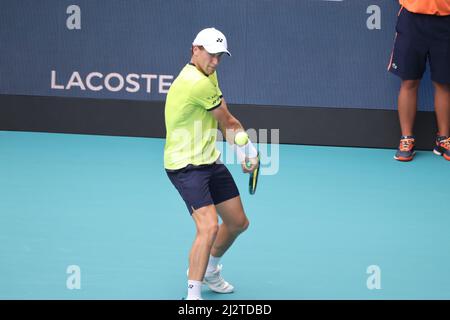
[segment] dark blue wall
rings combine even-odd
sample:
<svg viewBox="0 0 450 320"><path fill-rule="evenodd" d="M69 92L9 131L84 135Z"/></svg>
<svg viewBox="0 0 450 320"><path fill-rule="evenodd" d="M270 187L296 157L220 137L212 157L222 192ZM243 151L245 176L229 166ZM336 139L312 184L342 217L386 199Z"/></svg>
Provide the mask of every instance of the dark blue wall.
<svg viewBox="0 0 450 320"><path fill-rule="evenodd" d="M393 42L398 5L397 0L352 0L334 1L312 0L147 0L41 0L21 0L9 1L1 0L0 5L0 94L47 96L61 96L135 100L165 101L166 85L159 91L159 79L170 83L190 57L190 45L196 33L204 27L214 26L225 33L233 56L224 58L219 69L219 81L228 103L258 105L380 109L395 110L399 80L386 71ZM85 87L87 75L95 71L103 74L103 78L94 78L93 85L103 85L103 89L95 91L74 86L67 90L51 88L51 70L55 70L55 85L67 86L72 75L77 71ZM125 83L123 88L115 93L104 87L105 76L116 73L125 78L130 74L139 75L134 79L141 87L135 92L129 92L125 89L138 87ZM427 74L421 89L419 110L432 111L432 90ZM65 11L73 3L81 8L81 29L69 30L66 23L71 14ZM380 29L369 29L367 25L368 18L370 26L373 4L380 9ZM151 93L147 89L147 81L142 74L153 75L158 78L151 81ZM114 75L110 83L114 87L120 83Z"/></svg>

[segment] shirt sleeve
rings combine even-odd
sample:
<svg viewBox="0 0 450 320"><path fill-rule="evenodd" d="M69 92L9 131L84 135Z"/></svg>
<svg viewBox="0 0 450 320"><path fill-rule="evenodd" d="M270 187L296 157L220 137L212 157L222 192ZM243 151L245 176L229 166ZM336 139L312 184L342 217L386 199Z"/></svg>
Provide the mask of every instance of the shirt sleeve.
<svg viewBox="0 0 450 320"><path fill-rule="evenodd" d="M203 108L209 111L214 109L220 106L221 104L222 93L217 84L217 76L211 77L206 77L196 83L192 89L191 94L191 99L193 103L199 105Z"/></svg>
<svg viewBox="0 0 450 320"><path fill-rule="evenodd" d="M209 78L215 86L219 93L219 96L222 97L222 92L221 92L218 82L217 73L216 71L211 75L210 74Z"/></svg>

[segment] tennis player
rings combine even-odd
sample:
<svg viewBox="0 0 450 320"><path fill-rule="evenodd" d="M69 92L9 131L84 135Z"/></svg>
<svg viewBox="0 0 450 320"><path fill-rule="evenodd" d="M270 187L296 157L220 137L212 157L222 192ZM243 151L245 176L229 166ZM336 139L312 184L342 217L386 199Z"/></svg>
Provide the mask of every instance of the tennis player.
<svg viewBox="0 0 450 320"><path fill-rule="evenodd" d="M219 64L223 54L231 55L227 47L227 40L223 33L214 28L207 28L200 31L192 43L190 63L186 64L172 84L168 92L165 107L166 140L164 152L164 166L170 180L182 197L195 223L197 232L189 256L187 300L202 300L201 289L203 282L213 291L219 293L232 293L235 287L222 278L220 260L239 235L248 228L249 222L242 205L238 189L228 169L219 161L220 153L216 147L217 129L220 128L227 141L233 145L235 134L244 130L241 124L229 111L218 84L216 68ZM253 172L258 166L257 150L249 140L245 146L233 146L241 156L242 170L247 173ZM218 224L218 215L222 218L222 224ZM246 166L245 161L249 161L250 165Z"/></svg>

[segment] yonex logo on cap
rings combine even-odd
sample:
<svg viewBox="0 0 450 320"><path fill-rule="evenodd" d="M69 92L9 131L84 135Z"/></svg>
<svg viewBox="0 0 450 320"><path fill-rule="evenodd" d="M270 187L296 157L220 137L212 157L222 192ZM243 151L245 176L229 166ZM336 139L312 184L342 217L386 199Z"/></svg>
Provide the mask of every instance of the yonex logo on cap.
<svg viewBox="0 0 450 320"><path fill-rule="evenodd" d="M215 41L218 42L223 42L223 39L221 38L219 38Z"/></svg>

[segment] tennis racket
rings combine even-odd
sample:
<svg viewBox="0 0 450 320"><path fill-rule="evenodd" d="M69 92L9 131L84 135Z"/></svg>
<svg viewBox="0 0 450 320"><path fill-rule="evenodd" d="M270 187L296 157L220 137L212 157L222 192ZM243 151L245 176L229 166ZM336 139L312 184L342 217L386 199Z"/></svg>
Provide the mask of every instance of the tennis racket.
<svg viewBox="0 0 450 320"><path fill-rule="evenodd" d="M258 180L259 173L260 169L260 157L258 152L258 165L256 169L250 174L249 181L249 193L252 195L254 195L256 191ZM246 164L248 168L249 167L251 166L250 162L247 162Z"/></svg>

